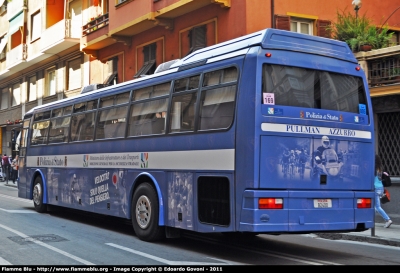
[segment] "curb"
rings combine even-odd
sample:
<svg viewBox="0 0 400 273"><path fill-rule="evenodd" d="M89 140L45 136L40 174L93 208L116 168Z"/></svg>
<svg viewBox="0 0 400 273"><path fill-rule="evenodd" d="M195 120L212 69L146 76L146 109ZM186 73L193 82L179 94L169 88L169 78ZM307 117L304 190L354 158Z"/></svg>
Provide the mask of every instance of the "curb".
<svg viewBox="0 0 400 273"><path fill-rule="evenodd" d="M400 240L391 238L390 239L377 236L373 236L359 235L352 234L332 233L318 233L320 234L315 234L316 236L324 239L335 240L345 240L361 242L365 242L390 246L400 247Z"/></svg>

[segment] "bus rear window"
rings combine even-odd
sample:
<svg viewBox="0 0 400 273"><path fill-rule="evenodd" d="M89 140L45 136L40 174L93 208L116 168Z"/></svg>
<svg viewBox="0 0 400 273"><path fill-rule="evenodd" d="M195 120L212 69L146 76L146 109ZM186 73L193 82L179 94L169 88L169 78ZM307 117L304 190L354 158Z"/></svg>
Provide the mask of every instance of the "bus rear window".
<svg viewBox="0 0 400 273"><path fill-rule="evenodd" d="M361 114L366 114L360 112L361 105L366 106L367 104L362 78L358 77L324 71L278 65L264 64L263 69L263 76L262 89L263 93L274 94L275 105L292 106L306 108L313 108L347 112Z"/></svg>

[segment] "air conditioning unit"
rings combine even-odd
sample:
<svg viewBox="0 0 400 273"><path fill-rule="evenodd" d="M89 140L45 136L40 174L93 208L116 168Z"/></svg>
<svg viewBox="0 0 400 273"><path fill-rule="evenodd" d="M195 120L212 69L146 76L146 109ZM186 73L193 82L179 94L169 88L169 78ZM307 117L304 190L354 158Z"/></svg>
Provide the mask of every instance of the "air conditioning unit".
<svg viewBox="0 0 400 273"><path fill-rule="evenodd" d="M92 85L85 86L82 88L81 93L81 94L89 92L103 88L109 85L105 84L90 84Z"/></svg>

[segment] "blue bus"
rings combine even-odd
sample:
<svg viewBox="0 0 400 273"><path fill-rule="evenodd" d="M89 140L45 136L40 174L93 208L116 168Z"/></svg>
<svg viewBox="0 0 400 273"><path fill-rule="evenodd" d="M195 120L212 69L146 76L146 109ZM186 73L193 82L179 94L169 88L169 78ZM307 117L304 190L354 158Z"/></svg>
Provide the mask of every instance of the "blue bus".
<svg viewBox="0 0 400 273"><path fill-rule="evenodd" d="M126 82L83 93L78 96L35 107L24 115L19 157L20 162L18 191L21 198L32 199L37 212L46 212L48 205L131 219L136 236L146 241L177 237L184 230L206 233L216 232L240 235L277 234L302 234L335 231L362 231L374 227L373 190L374 132L372 108L366 77L346 43L324 38L273 29L266 29L235 39L198 50L183 58L160 65L154 74Z"/></svg>

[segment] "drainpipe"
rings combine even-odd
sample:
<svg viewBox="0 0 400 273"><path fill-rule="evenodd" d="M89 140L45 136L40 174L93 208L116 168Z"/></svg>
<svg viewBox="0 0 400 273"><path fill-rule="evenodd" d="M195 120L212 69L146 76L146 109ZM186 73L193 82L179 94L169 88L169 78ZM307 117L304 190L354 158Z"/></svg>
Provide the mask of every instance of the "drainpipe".
<svg viewBox="0 0 400 273"><path fill-rule="evenodd" d="M275 28L275 21L274 12L275 14L274 9L274 0L271 0L271 27L274 28Z"/></svg>

